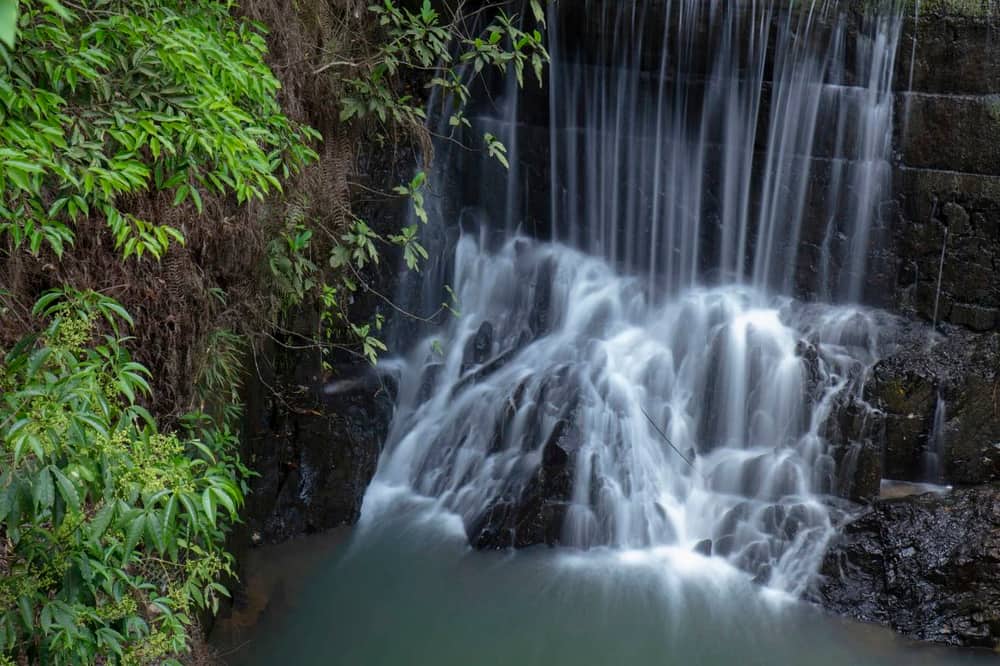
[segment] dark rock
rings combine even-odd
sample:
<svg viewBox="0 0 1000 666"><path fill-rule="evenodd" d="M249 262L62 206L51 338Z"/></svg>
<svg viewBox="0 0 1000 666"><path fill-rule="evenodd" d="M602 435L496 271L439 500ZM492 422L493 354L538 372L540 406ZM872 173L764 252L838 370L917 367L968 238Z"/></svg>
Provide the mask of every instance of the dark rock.
<svg viewBox="0 0 1000 666"><path fill-rule="evenodd" d="M512 493L496 499L483 514L470 522L466 527L470 542L476 549L490 549L523 548L539 544L555 545L561 541L562 527L572 497L574 462L581 440L575 425L566 420L559 420L542 447L541 464L519 493Z"/></svg>
<svg viewBox="0 0 1000 666"><path fill-rule="evenodd" d="M929 331L918 327L901 333L897 350L875 367L865 387L865 398L882 413L883 477L903 480L976 484L1000 479L1000 379L997 360L1000 356L1000 334L979 335L953 328L949 329L946 337L935 339ZM945 409L943 471L942 478L928 479L925 465L939 399L943 400Z"/></svg>
<svg viewBox="0 0 1000 666"><path fill-rule="evenodd" d="M995 647L1000 644L1000 486L993 485L957 490L948 495L931 494L878 502L859 513L829 548L822 567L822 578L811 596L832 611L868 622L883 624L914 638L964 646Z"/></svg>
<svg viewBox="0 0 1000 666"><path fill-rule="evenodd" d="M993 96L958 96L917 93L900 93L897 106L901 116L897 123L902 133L899 139L903 162L906 166L990 175L1000 175L1000 145L992 138L1000 134L1000 98Z"/></svg>
<svg viewBox="0 0 1000 666"><path fill-rule="evenodd" d="M432 363L427 365L423 371L417 397L417 401L422 403L430 399L437 385L438 380L444 367L444 363Z"/></svg>
<svg viewBox="0 0 1000 666"><path fill-rule="evenodd" d="M973 173L900 167L896 172L894 186L900 204L892 243L897 269L897 307L911 308L928 320L949 322L978 331L995 330L1000 324L1000 283L994 278L1000 259L1000 177ZM939 150L938 137L925 137L929 150ZM976 141L965 138L962 143L973 151Z"/></svg>
<svg viewBox="0 0 1000 666"><path fill-rule="evenodd" d="M490 357L493 345L494 333L492 324L484 320L474 336L468 340L463 354L462 371L463 373L474 366L482 364Z"/></svg>
<svg viewBox="0 0 1000 666"><path fill-rule="evenodd" d="M772 566L769 564L762 564L758 569L752 580L753 583L760 585L766 585L770 579L772 571Z"/></svg>
<svg viewBox="0 0 1000 666"><path fill-rule="evenodd" d="M481 381L505 365L517 352L516 348L505 351L482 365L476 369L468 372L456 383L452 390L452 396L465 388L469 385Z"/></svg>
<svg viewBox="0 0 1000 666"><path fill-rule="evenodd" d="M736 545L736 540L734 536L730 534L728 534L714 540L713 545L713 554L718 556L727 557L734 552Z"/></svg>
<svg viewBox="0 0 1000 666"><path fill-rule="evenodd" d="M335 379L325 384L318 376L303 374L303 366L320 367L320 360L311 356L286 360L280 354L271 358L290 364L275 368L272 359L260 359L259 368L262 374L249 383L242 457L260 475L251 479L246 511L247 543L277 543L298 534L318 531L356 522L367 485L371 480L393 414L396 386L390 377L375 372L369 365L341 366Z"/></svg>
<svg viewBox="0 0 1000 666"><path fill-rule="evenodd" d="M920 480L923 472L923 457L936 399L936 376L926 371L921 363L907 354L902 353L879 362L874 369L865 387L865 400L883 411L883 435L884 467L882 476L895 479Z"/></svg>
<svg viewBox="0 0 1000 666"><path fill-rule="evenodd" d="M537 271L533 287L534 291L533 305L529 317L529 325L536 338L548 333L551 325L550 318L550 313L552 294L552 286L555 270L553 262L547 259Z"/></svg>
<svg viewBox="0 0 1000 666"><path fill-rule="evenodd" d="M996 39L995 13L992 17L988 4L973 2L952 2L948 0L923 0L919 6L920 20L913 20L909 15L903 26L896 70L896 89L945 94L977 95L995 93L1000 85L1000 40Z"/></svg>
<svg viewBox="0 0 1000 666"><path fill-rule="evenodd" d="M817 478L818 486L826 492L855 501L867 501L878 496L882 474L882 443L885 437L884 429L885 423L884 415L872 409L869 405L849 398L837 402L824 428L826 440L832 444L831 451L833 470L829 478ZM817 471L825 475L827 471L817 464Z"/></svg>
<svg viewBox="0 0 1000 666"><path fill-rule="evenodd" d="M949 312L949 321L957 325L964 326L976 331L988 331L994 329L1000 319L1000 309L960 303L954 303Z"/></svg>
<svg viewBox="0 0 1000 666"><path fill-rule="evenodd" d="M713 541L710 539L704 539L695 544L693 551L706 556L711 556L713 551Z"/></svg>

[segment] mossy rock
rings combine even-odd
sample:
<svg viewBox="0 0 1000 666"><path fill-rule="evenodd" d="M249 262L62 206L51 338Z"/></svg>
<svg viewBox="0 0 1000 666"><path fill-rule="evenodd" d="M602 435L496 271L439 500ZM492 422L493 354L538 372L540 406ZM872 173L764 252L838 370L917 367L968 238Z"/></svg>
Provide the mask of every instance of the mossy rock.
<svg viewBox="0 0 1000 666"><path fill-rule="evenodd" d="M978 18L1000 17L1000 3L996 0L905 0L904 7L911 13L919 7L919 15L945 15Z"/></svg>

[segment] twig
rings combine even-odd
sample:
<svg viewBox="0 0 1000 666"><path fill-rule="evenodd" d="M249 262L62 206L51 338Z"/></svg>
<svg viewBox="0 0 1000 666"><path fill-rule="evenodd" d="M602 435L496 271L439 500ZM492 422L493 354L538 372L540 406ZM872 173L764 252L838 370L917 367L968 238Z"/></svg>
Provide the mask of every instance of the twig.
<svg viewBox="0 0 1000 666"><path fill-rule="evenodd" d="M316 69L311 73L314 75L318 75L335 66L339 66L360 67L361 65L355 62L339 60L335 60L327 63Z"/></svg>
<svg viewBox="0 0 1000 666"><path fill-rule="evenodd" d="M678 456L691 467L693 471L698 471L695 467L693 462L686 457L671 441L660 427L655 422L641 405L638 406L640 410L655 430Z"/></svg>

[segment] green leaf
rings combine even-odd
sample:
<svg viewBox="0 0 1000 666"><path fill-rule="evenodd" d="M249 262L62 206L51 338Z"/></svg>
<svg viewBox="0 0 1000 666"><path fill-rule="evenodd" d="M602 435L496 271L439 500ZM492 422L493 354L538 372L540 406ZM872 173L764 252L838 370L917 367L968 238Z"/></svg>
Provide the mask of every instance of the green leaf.
<svg viewBox="0 0 1000 666"><path fill-rule="evenodd" d="M214 496L218 498L219 502L224 505L230 514L231 518L235 519L237 517L237 513L235 505L231 497L223 490L217 487L212 487L211 490Z"/></svg>
<svg viewBox="0 0 1000 666"><path fill-rule="evenodd" d="M47 314L49 313L48 307L54 302L59 299L65 297L65 292L62 290L51 290L38 299L32 309L32 314L36 316L44 313Z"/></svg>
<svg viewBox="0 0 1000 666"><path fill-rule="evenodd" d="M52 478L48 466L40 470L32 484L32 495L34 503L39 509L46 510L52 507L55 499Z"/></svg>
<svg viewBox="0 0 1000 666"><path fill-rule="evenodd" d="M146 533L148 538L155 546L157 550L162 554L165 550L164 530L161 522L155 512L151 511L146 514Z"/></svg>
<svg viewBox="0 0 1000 666"><path fill-rule="evenodd" d="M216 528L216 505L210 488L206 488L202 495L202 506L211 526Z"/></svg>
<svg viewBox="0 0 1000 666"><path fill-rule="evenodd" d="M197 189L192 187L190 190L190 194L195 204L197 210L200 215L203 211L203 204L201 196Z"/></svg>
<svg viewBox="0 0 1000 666"><path fill-rule="evenodd" d="M114 517L115 511L115 505L112 503L108 503L101 508L94 517L88 526L89 538L93 541L97 541L103 536Z"/></svg>
<svg viewBox="0 0 1000 666"><path fill-rule="evenodd" d="M71 18L71 14L61 3L56 0L42 0L43 4L61 18L66 20Z"/></svg>
<svg viewBox="0 0 1000 666"><path fill-rule="evenodd" d="M146 524L146 517L144 513L139 513L132 521L128 528L126 540L124 545L123 560L127 561L131 559L142 535Z"/></svg>
<svg viewBox="0 0 1000 666"><path fill-rule="evenodd" d="M198 530L199 522L199 513L194 502L191 499L188 493L182 493L178 495L179 499L185 510L194 528Z"/></svg>
<svg viewBox="0 0 1000 666"><path fill-rule="evenodd" d="M12 493L10 488L0 488L0 524L4 521L10 513L12 508Z"/></svg>
<svg viewBox="0 0 1000 666"><path fill-rule="evenodd" d="M29 632L32 630L34 623L32 605L30 600L24 593L18 597L18 606L24 626Z"/></svg>
<svg viewBox="0 0 1000 666"><path fill-rule="evenodd" d="M0 0L0 41L8 48L13 49L17 32L18 12L19 0Z"/></svg>
<svg viewBox="0 0 1000 666"><path fill-rule="evenodd" d="M68 507L78 513L81 509L81 500L78 491L70 479L60 470L56 467L52 467L51 470L56 479L60 492Z"/></svg>

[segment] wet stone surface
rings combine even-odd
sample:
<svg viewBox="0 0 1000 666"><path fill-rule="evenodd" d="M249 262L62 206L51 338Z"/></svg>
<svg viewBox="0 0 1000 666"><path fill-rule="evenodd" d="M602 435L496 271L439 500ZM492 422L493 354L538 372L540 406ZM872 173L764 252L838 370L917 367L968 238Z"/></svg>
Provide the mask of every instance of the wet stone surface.
<svg viewBox="0 0 1000 666"><path fill-rule="evenodd" d="M823 563L820 580L810 598L835 612L863 621L884 624L910 637L962 646L995 647L1000 641L1000 485L990 485L975 488L959 489L947 495L931 494L878 501L861 512L834 541Z"/></svg>

